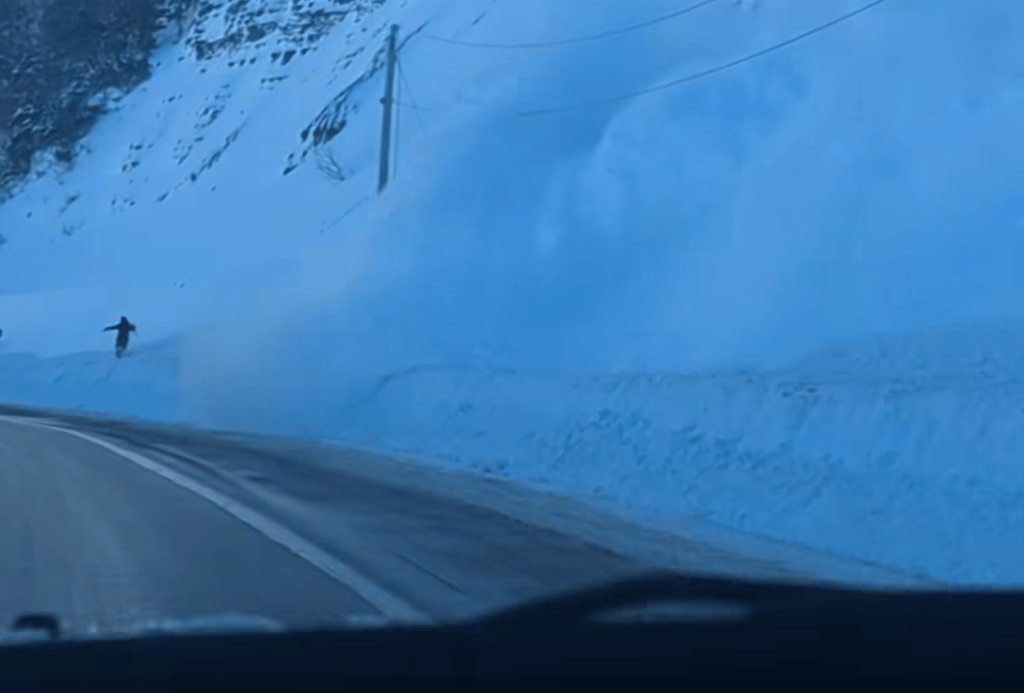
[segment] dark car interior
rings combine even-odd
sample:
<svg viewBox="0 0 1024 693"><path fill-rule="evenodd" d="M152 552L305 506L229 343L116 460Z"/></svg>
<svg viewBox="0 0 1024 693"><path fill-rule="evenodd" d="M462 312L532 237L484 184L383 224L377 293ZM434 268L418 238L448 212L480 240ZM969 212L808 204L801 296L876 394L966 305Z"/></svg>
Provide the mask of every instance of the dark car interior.
<svg viewBox="0 0 1024 693"><path fill-rule="evenodd" d="M938 674L1024 674L1024 591L882 591L654 574L538 601L465 623L228 635L208 634L62 641L56 620L43 614L24 615L18 627L39 630L44 640L0 647L0 690L283 690L298 691L338 689L349 676L372 674L430 675L533 674L785 674L789 675Z"/></svg>

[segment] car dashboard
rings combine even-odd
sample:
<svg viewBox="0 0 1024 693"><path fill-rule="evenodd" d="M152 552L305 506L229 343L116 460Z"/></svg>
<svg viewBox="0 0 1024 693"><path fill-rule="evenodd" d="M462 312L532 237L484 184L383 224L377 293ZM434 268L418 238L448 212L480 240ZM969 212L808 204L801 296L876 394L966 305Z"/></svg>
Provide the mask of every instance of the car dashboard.
<svg viewBox="0 0 1024 693"><path fill-rule="evenodd" d="M28 615L21 620L41 637L0 646L0 691L58 688L66 690L315 690L335 689L351 676L373 674L428 675L549 674L772 674L812 675L1024 673L1023 591L875 590L735 580L658 573L556 596L468 621L437 625L407 624L277 632L160 634L139 637L63 640L46 615Z"/></svg>

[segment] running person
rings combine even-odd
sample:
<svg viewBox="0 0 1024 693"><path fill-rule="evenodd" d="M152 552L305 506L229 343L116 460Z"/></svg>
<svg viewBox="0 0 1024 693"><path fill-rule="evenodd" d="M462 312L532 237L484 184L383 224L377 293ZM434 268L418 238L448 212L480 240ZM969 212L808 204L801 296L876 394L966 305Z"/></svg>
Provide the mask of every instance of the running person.
<svg viewBox="0 0 1024 693"><path fill-rule="evenodd" d="M115 345L115 352L117 357L121 358L127 349L129 341L129 333L136 331L136 326L128 321L126 317L122 316L119 322L115 325L104 328L104 331L108 331L117 330L117 335Z"/></svg>

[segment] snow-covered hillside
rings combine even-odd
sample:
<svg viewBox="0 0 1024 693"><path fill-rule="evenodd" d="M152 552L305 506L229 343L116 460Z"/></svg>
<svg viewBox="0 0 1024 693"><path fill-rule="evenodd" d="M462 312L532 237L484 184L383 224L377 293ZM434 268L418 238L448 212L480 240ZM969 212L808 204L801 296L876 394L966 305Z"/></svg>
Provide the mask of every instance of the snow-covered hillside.
<svg viewBox="0 0 1024 693"><path fill-rule="evenodd" d="M694 516L960 580L1022 581L1021 362L1024 333L1024 167L1024 6L1014 1L891 0L773 52L697 79L688 78L776 45L869 4L866 0L718 1L630 31L621 30L682 9L669 0L416 0L206 3L184 38L155 55L153 74L87 137L72 171L46 167L0 208L0 397L335 438L424 453L604 499L640 518ZM400 26L396 177L383 197L376 196L384 39L392 22ZM114 362L102 328L123 313L139 324L137 352L127 363Z"/></svg>

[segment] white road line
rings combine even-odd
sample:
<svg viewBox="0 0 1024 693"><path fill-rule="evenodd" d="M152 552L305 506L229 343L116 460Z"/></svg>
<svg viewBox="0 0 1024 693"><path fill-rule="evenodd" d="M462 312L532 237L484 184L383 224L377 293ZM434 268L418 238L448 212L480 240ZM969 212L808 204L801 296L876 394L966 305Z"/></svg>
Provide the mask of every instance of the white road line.
<svg viewBox="0 0 1024 693"><path fill-rule="evenodd" d="M431 620L427 615L395 595L391 594L351 567L326 553L296 534L260 514L193 480L148 458L78 431L47 423L0 415L0 421L13 424L48 429L80 438L116 454L207 500L352 590L390 619L408 623L426 623Z"/></svg>

